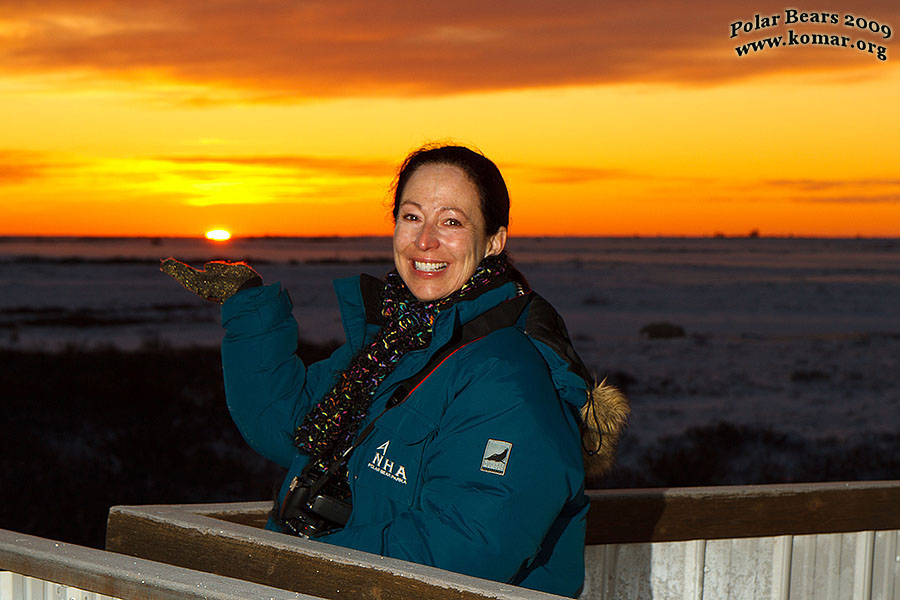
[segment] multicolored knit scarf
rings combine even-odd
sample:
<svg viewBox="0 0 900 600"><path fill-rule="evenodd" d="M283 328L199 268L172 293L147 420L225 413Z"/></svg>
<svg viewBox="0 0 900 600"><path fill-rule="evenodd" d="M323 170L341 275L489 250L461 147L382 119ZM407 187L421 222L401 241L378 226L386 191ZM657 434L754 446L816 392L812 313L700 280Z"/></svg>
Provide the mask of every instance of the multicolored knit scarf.
<svg viewBox="0 0 900 600"><path fill-rule="evenodd" d="M332 388L316 406L309 411L294 435L294 445L301 451L312 456L306 473L313 481L320 475L350 447L361 423L365 418L377 387L392 372L399 361L407 352L428 346L431 341L433 325L440 311L452 305L474 291L483 288L509 270L510 264L507 256L505 252L484 259L469 280L457 291L441 300L420 303L411 293L395 269L385 277L381 312L383 324L371 343L357 354ZM339 476L346 478L346 466L341 465Z"/></svg>

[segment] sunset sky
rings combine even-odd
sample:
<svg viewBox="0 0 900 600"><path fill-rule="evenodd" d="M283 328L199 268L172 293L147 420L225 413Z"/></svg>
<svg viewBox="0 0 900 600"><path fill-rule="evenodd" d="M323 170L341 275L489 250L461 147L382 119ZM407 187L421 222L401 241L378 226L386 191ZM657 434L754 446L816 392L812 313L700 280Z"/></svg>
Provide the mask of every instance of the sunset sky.
<svg viewBox="0 0 900 600"><path fill-rule="evenodd" d="M452 141L476 146L505 173L513 201L511 235L744 235L900 236L900 5L895 1L809 4L758 2L513 1L207 0L0 2L0 235L202 235L207 229L224 228L238 235L389 235L388 187L404 154L427 141ZM736 46L779 36L783 45L737 56Z"/></svg>

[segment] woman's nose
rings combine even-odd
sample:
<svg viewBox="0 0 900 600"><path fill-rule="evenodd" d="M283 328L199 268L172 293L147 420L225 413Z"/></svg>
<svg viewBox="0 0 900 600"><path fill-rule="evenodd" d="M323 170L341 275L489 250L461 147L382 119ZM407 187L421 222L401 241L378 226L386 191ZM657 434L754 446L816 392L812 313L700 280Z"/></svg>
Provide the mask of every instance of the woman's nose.
<svg viewBox="0 0 900 600"><path fill-rule="evenodd" d="M431 225L426 224L423 225L418 234L416 240L416 245L419 250L431 250L437 248L439 244L437 233Z"/></svg>

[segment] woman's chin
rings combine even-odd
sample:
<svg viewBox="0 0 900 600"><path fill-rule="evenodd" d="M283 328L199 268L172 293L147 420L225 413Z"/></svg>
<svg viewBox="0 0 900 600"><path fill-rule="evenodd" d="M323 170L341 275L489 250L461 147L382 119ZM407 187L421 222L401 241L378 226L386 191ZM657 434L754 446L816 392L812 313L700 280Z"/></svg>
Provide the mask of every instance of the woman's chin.
<svg viewBox="0 0 900 600"><path fill-rule="evenodd" d="M428 276L422 276L414 273L407 282L407 286L412 294L421 302L428 302L441 299L449 295L454 291L447 278L431 274Z"/></svg>
<svg viewBox="0 0 900 600"><path fill-rule="evenodd" d="M412 267L404 269L398 269L402 278L413 295L421 302L428 302L440 299L452 293L452 274L449 269L438 271L420 271Z"/></svg>
<svg viewBox="0 0 900 600"><path fill-rule="evenodd" d="M422 285L410 287L410 290L419 302L429 302L438 300L448 295L453 291L451 290L445 293L439 286Z"/></svg>

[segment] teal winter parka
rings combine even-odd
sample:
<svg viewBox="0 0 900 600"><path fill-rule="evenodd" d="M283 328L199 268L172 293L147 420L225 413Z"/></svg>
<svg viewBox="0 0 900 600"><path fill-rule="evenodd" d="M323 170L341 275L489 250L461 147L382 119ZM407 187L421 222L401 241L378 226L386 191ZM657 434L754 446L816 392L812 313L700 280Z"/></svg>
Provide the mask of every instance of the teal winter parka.
<svg viewBox="0 0 900 600"><path fill-rule="evenodd" d="M456 350L399 405L385 412L387 402L398 383L420 371L461 325L518 294L516 284L509 282L444 309L435 321L431 346L405 355L376 391L363 427L377 417L373 431L351 455L348 466L353 508L346 527L315 539L323 542L567 596L577 596L583 586L585 522L589 503L584 491L579 411L586 402L590 383L572 367L567 335L553 336L560 321L553 310L527 308L515 326L498 329ZM354 356L377 332L380 306L374 278L365 276L335 281L346 340L329 358L305 367L295 353L299 337L289 295L277 284L245 289L224 302L221 321L226 330L222 353L228 409L244 438L259 453L289 470L277 498L280 504L293 477L299 475L309 458L292 444L293 433L306 414L330 389Z"/></svg>

